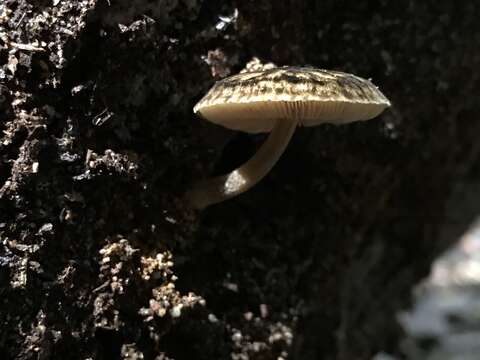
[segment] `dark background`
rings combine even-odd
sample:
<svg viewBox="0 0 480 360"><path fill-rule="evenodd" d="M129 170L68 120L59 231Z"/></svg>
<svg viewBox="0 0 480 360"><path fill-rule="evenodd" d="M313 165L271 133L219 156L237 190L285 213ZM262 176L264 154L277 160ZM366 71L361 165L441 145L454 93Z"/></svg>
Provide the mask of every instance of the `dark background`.
<svg viewBox="0 0 480 360"><path fill-rule="evenodd" d="M139 359L141 354L147 359L369 359L381 351L402 357L401 340L404 336L395 314L409 305L412 286L428 274L432 260L460 235L478 212L480 76L480 5L475 1L275 1L249 0L227 1L171 0L142 1L88 0L80 1L4 0L0 7L0 352L5 359ZM265 138L226 130L194 117L192 107L217 79L240 71L254 57L281 65L306 65L349 72L374 80L394 106L375 120L338 127L299 128L282 159L258 186L238 198L195 213L182 202L182 195L197 179L232 169L250 157Z"/></svg>

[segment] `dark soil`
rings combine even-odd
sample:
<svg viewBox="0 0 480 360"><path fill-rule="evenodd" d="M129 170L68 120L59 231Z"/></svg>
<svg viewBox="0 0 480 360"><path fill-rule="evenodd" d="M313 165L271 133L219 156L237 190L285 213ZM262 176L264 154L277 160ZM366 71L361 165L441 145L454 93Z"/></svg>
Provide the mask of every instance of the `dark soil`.
<svg viewBox="0 0 480 360"><path fill-rule="evenodd" d="M0 349L1 359L302 359L368 359L382 351L400 356L399 340L403 337L395 313L408 306L412 286L428 273L432 260L458 237L478 212L478 206L462 206L467 184L479 182L480 160L480 3L473 1L347 1L91 0L2 0L0 7ZM253 154L265 137L237 134L195 118L191 108L217 79L240 71L254 57L281 65L306 65L349 72L374 80L394 105L376 120L337 127L330 125L299 129L282 159L257 187L237 198L195 213L182 200L182 195L197 179L230 170Z"/></svg>

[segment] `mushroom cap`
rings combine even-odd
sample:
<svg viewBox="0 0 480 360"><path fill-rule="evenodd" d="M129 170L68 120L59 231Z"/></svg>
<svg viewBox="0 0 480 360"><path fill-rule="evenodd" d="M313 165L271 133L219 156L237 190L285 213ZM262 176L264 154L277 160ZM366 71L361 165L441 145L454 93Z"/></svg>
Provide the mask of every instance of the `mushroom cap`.
<svg viewBox="0 0 480 360"><path fill-rule="evenodd" d="M389 100L381 93L379 89L368 80L347 73L304 67L280 67L266 70L242 73L228 77L217 82L203 98L194 107L194 112L205 119L228 128L251 133L266 132L270 131L277 120L297 120L299 125L314 126L323 123L341 124L359 120L368 120L378 115L386 108L390 106Z"/></svg>

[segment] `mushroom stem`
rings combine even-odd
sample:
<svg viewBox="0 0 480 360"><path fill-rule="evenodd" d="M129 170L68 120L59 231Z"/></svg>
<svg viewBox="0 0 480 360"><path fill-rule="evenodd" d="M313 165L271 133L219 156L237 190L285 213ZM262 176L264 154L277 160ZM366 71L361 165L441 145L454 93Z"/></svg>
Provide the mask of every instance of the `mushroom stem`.
<svg viewBox="0 0 480 360"><path fill-rule="evenodd" d="M297 120L279 119L275 124L267 139L254 156L240 167L227 174L202 181L196 184L186 195L187 200L193 208L202 209L210 205L221 202L236 196L248 190L261 180L271 169L281 156L289 142L294 132L297 125Z"/></svg>

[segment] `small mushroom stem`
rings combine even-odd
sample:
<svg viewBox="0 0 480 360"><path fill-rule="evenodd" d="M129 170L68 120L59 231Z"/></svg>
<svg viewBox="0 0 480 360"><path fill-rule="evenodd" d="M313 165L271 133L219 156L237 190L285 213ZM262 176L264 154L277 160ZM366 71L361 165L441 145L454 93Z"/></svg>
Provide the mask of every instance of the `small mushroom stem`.
<svg viewBox="0 0 480 360"><path fill-rule="evenodd" d="M202 209L210 205L221 202L236 196L248 190L261 180L271 169L281 156L289 142L294 132L298 121L289 119L279 119L275 124L267 139L254 156L240 167L227 174L202 181L194 185L193 189L187 192L186 197L187 200L193 208Z"/></svg>

